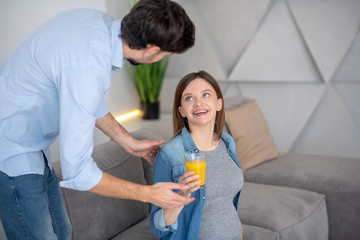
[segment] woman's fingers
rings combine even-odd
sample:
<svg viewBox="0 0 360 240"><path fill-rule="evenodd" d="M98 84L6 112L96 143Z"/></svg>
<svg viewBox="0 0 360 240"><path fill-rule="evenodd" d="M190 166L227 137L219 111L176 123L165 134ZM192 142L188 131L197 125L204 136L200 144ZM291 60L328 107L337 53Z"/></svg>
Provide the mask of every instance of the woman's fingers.
<svg viewBox="0 0 360 240"><path fill-rule="evenodd" d="M181 180L182 180L190 176L195 174L195 172L193 171L188 171L190 172L186 172L178 179Z"/></svg>
<svg viewBox="0 0 360 240"><path fill-rule="evenodd" d="M180 190L185 196L189 197L191 193L196 191L201 187L197 186L200 185L201 181L199 179L198 181L199 175L195 175L195 172L193 171L189 171L191 172L185 172L179 179L179 183L188 186L189 188L185 190Z"/></svg>
<svg viewBox="0 0 360 240"><path fill-rule="evenodd" d="M191 193L196 191L201 187L199 185L201 181L199 180L200 181L196 181L194 184L194 186L190 186L189 190L187 190Z"/></svg>
<svg viewBox="0 0 360 240"><path fill-rule="evenodd" d="M193 175L196 173L192 171L191 172L187 172L182 175L179 179L179 183L186 184L187 184L199 178L199 175Z"/></svg>
<svg viewBox="0 0 360 240"><path fill-rule="evenodd" d="M199 186L195 186L200 183L200 179L199 181L197 181L193 183L186 185L189 186L189 189L188 189L184 191L181 192L184 194L184 196L189 197L192 195L190 194L196 191L201 187Z"/></svg>

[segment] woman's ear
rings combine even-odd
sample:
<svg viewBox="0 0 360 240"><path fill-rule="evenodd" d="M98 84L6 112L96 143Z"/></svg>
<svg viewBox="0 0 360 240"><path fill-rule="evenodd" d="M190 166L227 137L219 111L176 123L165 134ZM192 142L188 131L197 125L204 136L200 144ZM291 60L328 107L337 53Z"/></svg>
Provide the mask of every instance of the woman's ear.
<svg viewBox="0 0 360 240"><path fill-rule="evenodd" d="M181 105L180 107L179 105L178 110L180 113L182 117L186 117L182 110Z"/></svg>
<svg viewBox="0 0 360 240"><path fill-rule="evenodd" d="M220 111L222 108L222 98L219 98L217 101L217 111Z"/></svg>

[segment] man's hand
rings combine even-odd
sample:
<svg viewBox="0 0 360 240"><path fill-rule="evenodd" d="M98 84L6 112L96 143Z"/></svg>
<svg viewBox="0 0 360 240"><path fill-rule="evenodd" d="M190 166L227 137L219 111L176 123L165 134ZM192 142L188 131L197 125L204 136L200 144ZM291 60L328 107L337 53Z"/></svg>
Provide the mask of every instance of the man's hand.
<svg viewBox="0 0 360 240"><path fill-rule="evenodd" d="M193 201L195 198L187 198L179 195L171 190L175 189L184 190L189 188L189 186L173 183L167 182L163 182L157 183L153 185L142 185L118 178L107 173L103 171L103 176L100 182L96 186L89 190L91 192L99 195L116 198L136 200L144 202L148 202L161 207L166 208L176 208L181 207Z"/></svg>
<svg viewBox="0 0 360 240"><path fill-rule="evenodd" d="M158 141L140 140L134 139L134 142L126 149L130 154L146 159L149 163L153 165L158 152L160 149L160 145L164 143L164 141Z"/></svg>
<svg viewBox="0 0 360 240"><path fill-rule="evenodd" d="M116 142L122 146L123 146L126 151L131 154L146 159L149 163L153 164L160 147L158 146L164 143L164 141L156 141L142 140L138 140L132 137L114 118L109 112L107 115L102 118L96 120L96 127L97 127L108 136Z"/></svg>
<svg viewBox="0 0 360 240"><path fill-rule="evenodd" d="M193 199L195 198L188 198L181 196L178 194L172 191L174 189L185 190L189 188L188 186L174 183L166 182L160 182L153 185L149 186L149 190L147 194L148 199L145 201L147 201L159 207L172 209L181 207L195 200Z"/></svg>

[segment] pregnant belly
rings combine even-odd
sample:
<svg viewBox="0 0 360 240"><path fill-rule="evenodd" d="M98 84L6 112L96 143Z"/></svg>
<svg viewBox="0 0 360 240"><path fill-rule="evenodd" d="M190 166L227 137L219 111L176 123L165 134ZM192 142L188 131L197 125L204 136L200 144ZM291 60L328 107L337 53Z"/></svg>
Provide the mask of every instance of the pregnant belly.
<svg viewBox="0 0 360 240"><path fill-rule="evenodd" d="M202 215L200 228L199 239L228 239L230 240L235 239L239 240L241 236L241 223L238 215L236 210L232 204L227 204L225 207L224 204L218 204L217 207L213 206L214 207L210 206L203 211Z"/></svg>

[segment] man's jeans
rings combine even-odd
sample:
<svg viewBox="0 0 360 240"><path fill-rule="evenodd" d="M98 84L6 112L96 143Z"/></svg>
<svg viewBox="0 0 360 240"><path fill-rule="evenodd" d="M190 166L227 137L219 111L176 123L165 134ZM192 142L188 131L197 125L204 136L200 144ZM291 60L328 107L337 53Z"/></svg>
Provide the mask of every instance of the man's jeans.
<svg viewBox="0 0 360 240"><path fill-rule="evenodd" d="M0 215L5 232L8 240L36 239L40 239L53 240L51 239L68 240L71 236L71 227L70 222L65 211L59 188L59 184L55 172L50 170L47 165L47 161L45 157L45 166L44 175L31 174L15 177L11 177L0 171Z"/></svg>

